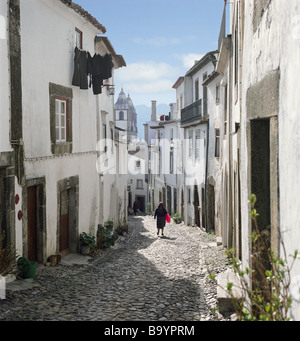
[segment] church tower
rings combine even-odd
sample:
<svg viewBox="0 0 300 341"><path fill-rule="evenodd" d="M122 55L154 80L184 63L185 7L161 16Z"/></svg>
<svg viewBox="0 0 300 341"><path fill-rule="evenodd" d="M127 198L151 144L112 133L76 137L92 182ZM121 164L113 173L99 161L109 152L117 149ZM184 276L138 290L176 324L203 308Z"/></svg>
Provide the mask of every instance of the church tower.
<svg viewBox="0 0 300 341"><path fill-rule="evenodd" d="M127 137L128 141L131 141L137 139L138 130L137 125L137 114L134 106L129 94L128 94L127 98L125 93L122 89L115 104L115 118L116 126L127 131Z"/></svg>

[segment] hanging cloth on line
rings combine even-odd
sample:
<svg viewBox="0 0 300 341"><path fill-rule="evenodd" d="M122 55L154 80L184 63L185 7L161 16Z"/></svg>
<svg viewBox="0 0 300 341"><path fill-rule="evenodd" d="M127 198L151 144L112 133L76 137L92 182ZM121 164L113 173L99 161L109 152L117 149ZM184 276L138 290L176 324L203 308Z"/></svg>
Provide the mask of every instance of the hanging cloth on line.
<svg viewBox="0 0 300 341"><path fill-rule="evenodd" d="M88 59L88 68L91 75L92 76L90 86L91 88L91 82L93 86L93 91L95 95L103 93L102 92L103 81L112 77L112 70L114 66L112 59L112 56L109 54L105 54L104 56L98 55L100 54L95 54L92 58L89 54Z"/></svg>
<svg viewBox="0 0 300 341"><path fill-rule="evenodd" d="M91 57L90 53L86 51L81 50L76 47L75 49L74 62L74 72L72 81L72 85L79 86L81 90L86 90L93 85L93 93L96 95L101 94L102 92L103 81L112 77L112 71L114 66L111 54L106 54L102 56L96 53ZM88 81L88 75L90 78L90 84Z"/></svg>
<svg viewBox="0 0 300 341"><path fill-rule="evenodd" d="M72 85L77 86L78 86L83 90L87 90L88 88L88 80L87 65L88 55L86 51L81 50L76 47L75 49L74 64L74 72L72 81Z"/></svg>

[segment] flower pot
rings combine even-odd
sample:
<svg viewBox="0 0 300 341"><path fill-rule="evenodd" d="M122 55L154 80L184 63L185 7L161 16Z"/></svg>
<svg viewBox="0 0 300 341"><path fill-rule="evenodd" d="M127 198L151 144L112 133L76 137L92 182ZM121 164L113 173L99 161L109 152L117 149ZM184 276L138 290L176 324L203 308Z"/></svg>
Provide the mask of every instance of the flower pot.
<svg viewBox="0 0 300 341"><path fill-rule="evenodd" d="M81 248L81 253L84 255L88 255L90 251L90 247L87 245L82 245Z"/></svg>

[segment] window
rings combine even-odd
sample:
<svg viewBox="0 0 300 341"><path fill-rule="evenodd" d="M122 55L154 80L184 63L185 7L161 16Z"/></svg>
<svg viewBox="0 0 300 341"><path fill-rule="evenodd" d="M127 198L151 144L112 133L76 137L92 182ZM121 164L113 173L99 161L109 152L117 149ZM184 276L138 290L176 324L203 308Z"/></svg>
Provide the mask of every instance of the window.
<svg viewBox="0 0 300 341"><path fill-rule="evenodd" d="M193 131L191 130L190 129L188 138L189 144L189 157L191 158L193 155Z"/></svg>
<svg viewBox="0 0 300 341"><path fill-rule="evenodd" d="M114 129L112 128L110 128L111 139L110 143L111 141L111 153L114 154Z"/></svg>
<svg viewBox="0 0 300 341"><path fill-rule="evenodd" d="M50 127L51 149L52 154L65 154L72 153L72 143L73 139L72 124L72 108L73 94L72 89L53 83L49 83L49 91L50 107L49 105L50 113Z"/></svg>
<svg viewBox="0 0 300 341"><path fill-rule="evenodd" d="M108 148L107 147L107 125L105 124L103 124L103 129L104 145L104 153L106 153Z"/></svg>
<svg viewBox="0 0 300 341"><path fill-rule="evenodd" d="M55 98L55 104L56 124L56 142L61 143L67 142L67 100L59 99Z"/></svg>
<svg viewBox="0 0 300 341"><path fill-rule="evenodd" d="M219 104L220 102L220 84L217 84L216 87L216 104Z"/></svg>
<svg viewBox="0 0 300 341"><path fill-rule="evenodd" d="M137 189L143 189L143 180L139 179L137 181Z"/></svg>
<svg viewBox="0 0 300 341"><path fill-rule="evenodd" d="M227 85L226 83L224 90L224 135L226 135L227 131L227 92L228 90Z"/></svg>
<svg viewBox="0 0 300 341"><path fill-rule="evenodd" d="M137 161L136 162L136 169L140 169L141 167L141 161L139 160Z"/></svg>
<svg viewBox="0 0 300 341"><path fill-rule="evenodd" d="M189 205L190 203L191 205L191 190L189 187L188 189L187 192L188 190L187 194L188 198L187 197L188 201L187 199Z"/></svg>
<svg viewBox="0 0 300 341"><path fill-rule="evenodd" d="M203 86L203 115L207 115L208 111L207 113L208 99L207 86ZM205 72L203 76L203 83L207 78L207 72Z"/></svg>
<svg viewBox="0 0 300 341"><path fill-rule="evenodd" d="M195 158L198 159L200 158L200 130L199 128L196 132L196 136L195 151Z"/></svg>
<svg viewBox="0 0 300 341"><path fill-rule="evenodd" d="M120 112L119 113L119 120L124 120L124 112L122 111Z"/></svg>
<svg viewBox="0 0 300 341"><path fill-rule="evenodd" d="M215 157L219 158L220 156L220 129L215 129Z"/></svg>
<svg viewBox="0 0 300 341"><path fill-rule="evenodd" d="M75 28L75 43L77 48L82 49L83 47L83 34L79 29Z"/></svg>
<svg viewBox="0 0 300 341"><path fill-rule="evenodd" d="M195 82L195 101L198 101L199 99L199 80L198 78Z"/></svg>
<svg viewBox="0 0 300 341"><path fill-rule="evenodd" d="M170 174L173 174L174 172L174 152L172 147L170 150Z"/></svg>

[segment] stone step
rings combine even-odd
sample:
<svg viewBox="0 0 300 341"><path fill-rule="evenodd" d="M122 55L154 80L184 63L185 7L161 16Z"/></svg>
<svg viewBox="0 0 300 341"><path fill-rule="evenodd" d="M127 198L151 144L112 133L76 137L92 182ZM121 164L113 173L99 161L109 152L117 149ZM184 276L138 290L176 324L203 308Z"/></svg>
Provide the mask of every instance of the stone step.
<svg viewBox="0 0 300 341"><path fill-rule="evenodd" d="M219 305L219 312L225 317L229 316L234 313L235 313L235 309L233 304L232 299L228 293L227 288L227 283L233 283L232 291L234 298L240 301L242 299L243 295L241 287L240 281L237 274L233 270L229 269L224 272L218 275L217 280L218 287L217 288L217 298Z"/></svg>

